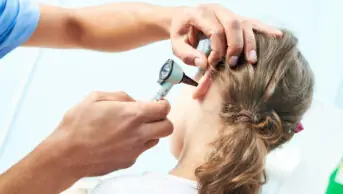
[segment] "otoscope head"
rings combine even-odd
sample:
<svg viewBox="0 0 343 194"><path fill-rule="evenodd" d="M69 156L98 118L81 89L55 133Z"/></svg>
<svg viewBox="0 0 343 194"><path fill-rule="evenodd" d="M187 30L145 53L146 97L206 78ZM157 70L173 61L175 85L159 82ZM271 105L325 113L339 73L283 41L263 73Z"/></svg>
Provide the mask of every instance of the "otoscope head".
<svg viewBox="0 0 343 194"><path fill-rule="evenodd" d="M158 83L161 84L167 82L173 84L177 84L182 83L194 86L196 86L199 84L184 73L182 69L176 62L171 59L168 59L164 64L161 69L160 71Z"/></svg>

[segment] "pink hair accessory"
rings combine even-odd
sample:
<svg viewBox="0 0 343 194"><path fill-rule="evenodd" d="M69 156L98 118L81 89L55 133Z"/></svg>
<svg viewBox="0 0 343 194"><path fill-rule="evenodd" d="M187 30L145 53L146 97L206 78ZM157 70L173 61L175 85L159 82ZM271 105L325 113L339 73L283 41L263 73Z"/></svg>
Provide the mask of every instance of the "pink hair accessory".
<svg viewBox="0 0 343 194"><path fill-rule="evenodd" d="M295 130L295 133L298 133L304 130L304 128L302 124L302 123L299 122Z"/></svg>

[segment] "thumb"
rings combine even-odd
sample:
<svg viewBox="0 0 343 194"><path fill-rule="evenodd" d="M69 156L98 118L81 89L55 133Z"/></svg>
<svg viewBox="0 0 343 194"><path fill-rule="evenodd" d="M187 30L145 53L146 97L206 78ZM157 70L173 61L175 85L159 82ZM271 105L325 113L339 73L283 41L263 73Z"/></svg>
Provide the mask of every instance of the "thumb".
<svg viewBox="0 0 343 194"><path fill-rule="evenodd" d="M182 38L176 38L171 40L172 42L172 46L174 54L184 62L185 64L192 65L199 67L202 69L207 69L207 59L205 55L199 51L197 50L189 44L181 37Z"/></svg>
<svg viewBox="0 0 343 194"><path fill-rule="evenodd" d="M138 107L135 107L134 111L135 110L139 112L139 114L138 116L145 122L153 122L162 120L166 119L170 111L170 105L168 101L164 100L158 100L160 101L146 102L137 102L133 103Z"/></svg>

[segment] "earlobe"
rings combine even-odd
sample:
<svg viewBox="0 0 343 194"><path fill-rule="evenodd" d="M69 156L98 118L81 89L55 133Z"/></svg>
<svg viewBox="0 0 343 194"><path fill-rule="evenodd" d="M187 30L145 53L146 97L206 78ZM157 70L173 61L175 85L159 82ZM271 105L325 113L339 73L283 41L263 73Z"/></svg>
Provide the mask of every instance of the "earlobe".
<svg viewBox="0 0 343 194"><path fill-rule="evenodd" d="M202 101L203 99L206 95L209 90L210 87L212 83L210 76L210 71L207 71L204 76L200 79L198 87L195 90L193 94L193 99Z"/></svg>

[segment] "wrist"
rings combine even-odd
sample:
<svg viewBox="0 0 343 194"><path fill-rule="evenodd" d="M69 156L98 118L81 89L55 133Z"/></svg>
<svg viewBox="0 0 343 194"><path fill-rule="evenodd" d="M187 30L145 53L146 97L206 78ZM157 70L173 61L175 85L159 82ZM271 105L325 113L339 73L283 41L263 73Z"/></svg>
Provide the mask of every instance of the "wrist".
<svg viewBox="0 0 343 194"><path fill-rule="evenodd" d="M182 11L188 7L183 6L177 7L168 7L154 6L153 8L148 11L148 13L144 13L147 15L147 21L148 25L153 27L158 32L163 36L163 39L169 39L170 37L170 32L173 18Z"/></svg>
<svg viewBox="0 0 343 194"><path fill-rule="evenodd" d="M168 37L170 37L170 33L173 20L174 17L184 11L187 8L182 6L183 7L167 7L163 9L165 10L161 10L161 15L163 15L165 16L161 18L162 21L160 23L162 29L167 33L168 33Z"/></svg>
<svg viewBox="0 0 343 194"><path fill-rule="evenodd" d="M54 138L49 138L42 142L38 147L22 160L8 170L0 176L0 193L16 193L20 194L29 193L47 193L56 194L65 190L74 184L79 178L73 173L65 162L63 151L64 149L55 134Z"/></svg>
<svg viewBox="0 0 343 194"><path fill-rule="evenodd" d="M34 172L41 171L47 175L55 183L51 183L51 187L55 186L55 189L60 192L66 189L71 186L82 177L73 167L76 166L69 160L70 158L71 146L65 135L60 132L55 132L50 136L37 147L32 154L32 160L36 161L35 169Z"/></svg>

